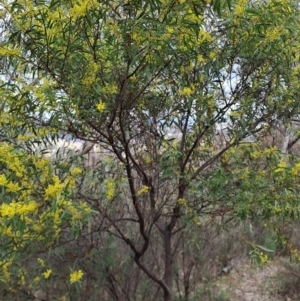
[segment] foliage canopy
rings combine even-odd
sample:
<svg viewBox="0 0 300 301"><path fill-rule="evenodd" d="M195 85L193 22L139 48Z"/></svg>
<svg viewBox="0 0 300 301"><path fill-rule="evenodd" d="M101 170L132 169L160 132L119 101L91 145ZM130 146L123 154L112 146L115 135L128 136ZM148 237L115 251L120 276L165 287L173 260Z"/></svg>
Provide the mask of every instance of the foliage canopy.
<svg viewBox="0 0 300 301"><path fill-rule="evenodd" d="M183 229L194 229L206 223L222 223L234 217L246 218L254 214L267 218L275 214L292 217L299 215L297 174L300 166L297 160L283 158L278 149L263 148L260 140L261 134L274 124L288 124L299 112L299 8L295 1L211 1L159 0L105 1L35 1L4 1L1 10L1 75L0 153L2 198L0 210L0 221L5 225L0 232L2 267L8 277L1 281L11 289L10 267L24 271L19 282L25 286L40 271L26 272L34 258L48 249L66 251L60 247L73 243L72 232L85 250L82 259L94 252L99 260L84 269L83 260L66 262L66 268L72 267L71 282L77 282L83 275L82 269L93 280L93 269L101 269L102 280L110 282L109 296L113 300L141 300L143 287L139 284L127 291L114 289L111 276L117 264L102 248L119 243L118 248L129 255L124 270L129 269L131 260L157 287L157 294L163 294L165 300L173 300L173 274L178 245L184 240ZM54 159L46 157L46 148L67 136L86 142L85 147L100 150L97 162L92 167L85 164L86 151L63 154L58 150ZM52 269L43 273L45 279L51 278ZM245 143L249 137L256 142ZM25 259L18 264L20 254ZM73 270L77 263L81 269Z"/></svg>

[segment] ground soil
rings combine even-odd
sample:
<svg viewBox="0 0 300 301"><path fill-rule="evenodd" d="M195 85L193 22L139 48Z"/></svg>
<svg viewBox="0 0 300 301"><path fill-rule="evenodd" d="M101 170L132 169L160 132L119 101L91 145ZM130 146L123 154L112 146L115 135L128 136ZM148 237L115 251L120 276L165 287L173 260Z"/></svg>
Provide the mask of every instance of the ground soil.
<svg viewBox="0 0 300 301"><path fill-rule="evenodd" d="M226 300L239 301L283 301L300 300L300 269L297 274L297 267L293 267L287 258L280 259L272 261L262 266L252 263L248 260L242 260L235 265L229 273L218 278L218 279L215 283L215 290L219 290L226 293Z"/></svg>

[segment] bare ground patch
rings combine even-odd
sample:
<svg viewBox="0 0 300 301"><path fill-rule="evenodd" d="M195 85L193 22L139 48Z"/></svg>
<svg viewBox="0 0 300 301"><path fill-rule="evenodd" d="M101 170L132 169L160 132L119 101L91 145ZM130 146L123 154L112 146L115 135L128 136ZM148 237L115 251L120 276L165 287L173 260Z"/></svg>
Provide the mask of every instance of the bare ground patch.
<svg viewBox="0 0 300 301"><path fill-rule="evenodd" d="M235 265L229 274L219 277L217 281L214 284L214 292L226 292L227 300L252 301L281 301L300 300L300 265L290 263L288 259L278 259L262 266L258 266L248 260L242 260Z"/></svg>

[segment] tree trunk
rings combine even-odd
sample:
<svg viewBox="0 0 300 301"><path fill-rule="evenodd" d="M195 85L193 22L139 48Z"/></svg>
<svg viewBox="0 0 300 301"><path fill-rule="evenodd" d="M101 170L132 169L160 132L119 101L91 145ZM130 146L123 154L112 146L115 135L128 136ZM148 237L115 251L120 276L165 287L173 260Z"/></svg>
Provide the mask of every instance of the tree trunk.
<svg viewBox="0 0 300 301"><path fill-rule="evenodd" d="M164 301L172 301L173 296L172 295L172 290L173 270L173 260L172 256L171 239L171 230L167 229L165 229L164 234L164 243L165 259L164 257L165 264L165 268L164 281L167 286L169 289L169 291L164 291Z"/></svg>

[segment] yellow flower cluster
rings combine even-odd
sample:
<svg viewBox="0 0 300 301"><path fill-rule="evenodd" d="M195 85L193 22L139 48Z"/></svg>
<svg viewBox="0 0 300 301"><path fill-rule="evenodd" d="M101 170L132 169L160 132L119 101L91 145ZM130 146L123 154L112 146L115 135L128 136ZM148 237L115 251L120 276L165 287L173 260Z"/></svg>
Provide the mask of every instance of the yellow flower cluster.
<svg viewBox="0 0 300 301"><path fill-rule="evenodd" d="M3 218L4 217L10 218L15 216L16 215L25 215L33 213L37 211L38 206L36 202L32 201L26 204L27 203L18 203L14 201L12 201L12 202L8 204L4 203L3 202L0 206L0 214Z"/></svg>
<svg viewBox="0 0 300 301"><path fill-rule="evenodd" d="M70 282L71 284L77 282L82 279L83 275L83 274L82 270L78 270L73 272L70 274Z"/></svg>
<svg viewBox="0 0 300 301"><path fill-rule="evenodd" d="M281 33L281 29L279 28L270 28L270 29L268 28L266 32L265 39L265 43L268 42L270 42L278 39Z"/></svg>
<svg viewBox="0 0 300 301"><path fill-rule="evenodd" d="M65 198L60 194L64 190L70 192L74 189L77 177L82 171L77 167L73 167L63 181L58 177L51 166L51 161L47 158L39 158L35 155L27 155L6 144L0 144L0 162L5 166L5 173L0 174L0 186L5 187L7 192L12 192L16 194L15 198L11 200L9 194L2 202L0 206L0 223L6 225L8 221L10 226L5 226L0 229L0 236L12 238L13 243L10 247L15 251L24 246L24 241L45 241L49 244L53 241L58 238L61 230L61 224L64 219L68 219L72 223L86 218L90 215L91 211L88 205L83 203L75 203ZM54 201L55 206L45 207L45 200L50 202ZM44 195L44 199L35 200L37 194ZM50 271L45 271L44 278L50 277ZM37 182L31 177L34 170ZM11 175L17 180L13 181L9 180ZM16 218L19 222L18 223L10 222ZM64 212L68 212L68 215L63 215Z"/></svg>
<svg viewBox="0 0 300 301"><path fill-rule="evenodd" d="M231 111L229 114L229 116L236 119L240 118L243 114L242 112L235 110L237 111Z"/></svg>
<svg viewBox="0 0 300 301"><path fill-rule="evenodd" d="M64 183L60 183L60 181L58 177L56 176L53 177L54 183L55 184L50 184L45 190L45 199L47 200L51 198L55 198L59 196L60 195L62 191L65 186Z"/></svg>
<svg viewBox="0 0 300 301"><path fill-rule="evenodd" d="M291 244L286 244L287 249L289 250L291 255L295 257L293 258L295 258L297 262L300 262L300 255L298 249L294 248L293 247Z"/></svg>
<svg viewBox="0 0 300 301"><path fill-rule="evenodd" d="M110 179L106 181L106 195L108 200L112 200L114 198L115 194L115 183L113 179Z"/></svg>
<svg viewBox="0 0 300 301"><path fill-rule="evenodd" d="M19 134L17 138L19 141L28 141L36 137L34 134L24 134L26 135Z"/></svg>
<svg viewBox="0 0 300 301"><path fill-rule="evenodd" d="M116 94L118 90L118 86L117 85L113 83L114 84L109 84L104 87L103 88L103 92L107 94Z"/></svg>
<svg viewBox="0 0 300 301"><path fill-rule="evenodd" d="M0 56L16 56L20 55L20 49L14 48L7 48L1 47L0 50Z"/></svg>
<svg viewBox="0 0 300 301"><path fill-rule="evenodd" d="M75 19L85 16L87 10L90 9L96 8L97 4L97 1L85 0L80 0L82 1L78 1L69 11L70 16L74 18Z"/></svg>
<svg viewBox="0 0 300 301"><path fill-rule="evenodd" d="M105 102L104 104L101 100L97 105L96 108L97 106L97 110L101 113L103 113L106 107Z"/></svg>
<svg viewBox="0 0 300 301"><path fill-rule="evenodd" d="M197 64L201 65L202 64L206 62L207 60L202 56L204 55L198 55L197 58Z"/></svg>
<svg viewBox="0 0 300 301"><path fill-rule="evenodd" d="M39 258L37 260L39 264L43 267L45 267L45 263L43 259Z"/></svg>
<svg viewBox="0 0 300 301"><path fill-rule="evenodd" d="M275 173L283 172L285 171L287 166L286 167L286 163L284 159L282 158L280 161L279 165L278 166L275 170Z"/></svg>
<svg viewBox="0 0 300 301"><path fill-rule="evenodd" d="M82 169L78 167L73 167L75 168L71 169L70 173L72 176L76 176L82 173Z"/></svg>
<svg viewBox="0 0 300 301"><path fill-rule="evenodd" d="M213 41L212 37L209 32L206 31L202 29L200 29L199 34L199 38L198 38L200 43L207 42L211 42Z"/></svg>
<svg viewBox="0 0 300 301"><path fill-rule="evenodd" d="M51 269L47 269L42 275L45 279L48 279L50 276L52 272L52 270Z"/></svg>
<svg viewBox="0 0 300 301"><path fill-rule="evenodd" d="M136 32L132 32L132 40L136 42L136 43L140 43L142 40L142 36L140 35Z"/></svg>
<svg viewBox="0 0 300 301"><path fill-rule="evenodd" d="M143 187L137 192L137 196L139 196L148 192L149 188L150 187L143 185L145 186L141 186Z"/></svg>
<svg viewBox="0 0 300 301"><path fill-rule="evenodd" d="M192 22L198 23L198 22L202 21L202 17L200 15L196 15L190 8L187 12L187 14L185 16L185 20Z"/></svg>
<svg viewBox="0 0 300 301"><path fill-rule="evenodd" d="M260 158L265 156L269 156L277 152L279 150L275 147L271 147L261 150L256 150L251 153L251 156L255 159Z"/></svg>
<svg viewBox="0 0 300 301"><path fill-rule="evenodd" d="M9 182L6 185L6 187L8 192L12 192L15 193L20 191L21 189L21 187L17 184L19 183Z"/></svg>
<svg viewBox="0 0 300 301"><path fill-rule="evenodd" d="M62 9L54 10L55 11L49 10L48 13L48 19L52 21L60 23L58 22L60 22L62 18L61 19L63 12L64 14L63 7Z"/></svg>
<svg viewBox="0 0 300 301"><path fill-rule="evenodd" d="M258 256L259 256L259 259L262 264L267 263L269 260L268 256L262 252L260 252Z"/></svg>
<svg viewBox="0 0 300 301"><path fill-rule="evenodd" d="M8 165L11 170L16 173L17 177L22 177L25 173L25 168L21 163L19 156L17 153L14 153L13 147L12 147L7 144L3 143L4 144L0 145L0 162L2 162Z"/></svg>
<svg viewBox="0 0 300 301"><path fill-rule="evenodd" d="M2 272L0 277L0 281L6 283L8 283L10 279L10 273L9 269L12 263L12 261L6 260L2 260L4 261L0 261L0 266L2 270L1 272Z"/></svg>
<svg viewBox="0 0 300 301"><path fill-rule="evenodd" d="M88 65L86 73L83 79L82 78L82 83L83 85L88 87L95 83L97 80L97 73L99 69L98 65L94 61L90 61L86 64Z"/></svg>
<svg viewBox="0 0 300 301"><path fill-rule="evenodd" d="M209 57L213 60L217 58L217 53L213 51L212 50L209 54Z"/></svg>
<svg viewBox="0 0 300 301"><path fill-rule="evenodd" d="M48 167L50 163L50 159L49 158L41 157L43 158L33 157L33 161L35 166L38 170L43 171L48 170Z"/></svg>
<svg viewBox="0 0 300 301"><path fill-rule="evenodd" d="M297 175L300 170L300 162L296 164L295 163L295 167L294 165L291 171L292 175L295 175L293 176Z"/></svg>
<svg viewBox="0 0 300 301"><path fill-rule="evenodd" d="M190 96L192 95L194 91L189 87L184 87L183 89L179 90L179 95L182 96Z"/></svg>
<svg viewBox="0 0 300 301"><path fill-rule="evenodd" d="M0 177L0 186L5 186L7 183L7 179L5 175L3 174L1 174Z"/></svg>
<svg viewBox="0 0 300 301"><path fill-rule="evenodd" d="M239 0L236 6L235 10L235 14L236 16L240 16L244 14L247 2L247 0Z"/></svg>

